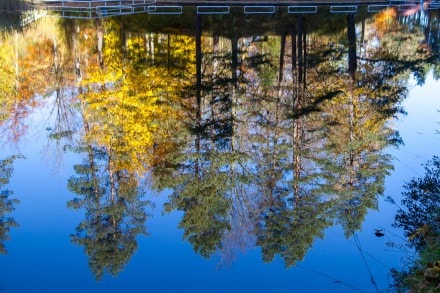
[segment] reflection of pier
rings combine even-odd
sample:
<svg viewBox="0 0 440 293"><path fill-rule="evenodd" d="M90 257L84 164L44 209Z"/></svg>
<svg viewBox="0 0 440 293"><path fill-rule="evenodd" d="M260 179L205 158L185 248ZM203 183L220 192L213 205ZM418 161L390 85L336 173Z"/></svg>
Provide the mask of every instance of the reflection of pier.
<svg viewBox="0 0 440 293"><path fill-rule="evenodd" d="M39 9L39 5L36 5L33 1L5 0L0 0L0 31L12 29L22 28L30 24L47 15L47 9Z"/></svg>
<svg viewBox="0 0 440 293"><path fill-rule="evenodd" d="M306 0L278 0L274 1L266 0L254 0L250 1L244 0L202 0L198 1L186 0L105 0L102 1L96 0L84 1L80 0L40 0L41 7L49 11L54 11L59 13L61 17L72 18L95 18L138 13L159 14L182 14L184 6L196 6L196 14L230 14L230 7L241 7L244 14L273 14L283 10L290 14L309 14L316 13L320 10L328 11L330 13L356 13L359 5L363 5L368 7L368 12L378 12L388 7L393 6L402 11L418 7L421 5L419 0L331 0L333 1L319 0L314 1ZM424 4L424 9L440 9L440 0L435 0Z"/></svg>
<svg viewBox="0 0 440 293"><path fill-rule="evenodd" d="M21 26L23 27L28 25L47 15L47 11L34 10L30 10L24 12L21 19Z"/></svg>

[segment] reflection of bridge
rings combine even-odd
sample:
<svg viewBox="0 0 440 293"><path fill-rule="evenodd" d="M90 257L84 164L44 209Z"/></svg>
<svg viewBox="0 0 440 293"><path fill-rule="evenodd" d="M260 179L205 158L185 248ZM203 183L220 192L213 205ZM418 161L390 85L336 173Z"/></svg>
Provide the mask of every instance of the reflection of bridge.
<svg viewBox="0 0 440 293"><path fill-rule="evenodd" d="M48 10L53 11L60 12L61 16L68 17L101 17L119 15L148 12L149 7L155 3L155 0L106 0L100 1L64 0L41 0L41 6Z"/></svg>
<svg viewBox="0 0 440 293"><path fill-rule="evenodd" d="M415 9L421 5L419 0L314 0L254 0L250 1L244 0L203 0L199 1L187 0L90 0L40 0L41 7L47 10L58 12L61 17L72 18L95 18L138 13L159 14L182 14L184 6L195 6L197 14L230 14L230 7L242 7L244 14L272 14L283 9L288 13L293 14L307 14L316 13L324 6L327 11L331 13L356 13L359 5L363 5L367 6L369 12L378 12L390 6L394 6L401 10ZM424 4L424 9L440 9L440 0L434 0Z"/></svg>

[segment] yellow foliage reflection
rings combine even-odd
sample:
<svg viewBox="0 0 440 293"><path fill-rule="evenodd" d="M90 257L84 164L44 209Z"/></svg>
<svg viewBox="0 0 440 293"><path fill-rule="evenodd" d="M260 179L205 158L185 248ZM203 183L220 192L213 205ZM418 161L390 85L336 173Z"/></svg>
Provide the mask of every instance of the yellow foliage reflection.
<svg viewBox="0 0 440 293"><path fill-rule="evenodd" d="M88 127L84 138L89 142L106 148L111 155L116 170L124 170L140 174L148 170L157 156L154 151L158 149L163 150L170 149L169 143L172 132L171 127L175 128L181 115L177 106L180 96L180 92L191 84L191 78L182 79L182 75L191 74L193 65L188 55L188 50L194 52L194 42L188 37L171 38L167 43L173 45L173 56L169 55L162 62L156 61L153 65L151 58L146 53L139 50L139 43L145 42L138 35L127 39L118 27L118 23L110 20L104 23L104 29L108 32L104 35L103 60L101 66L90 67L86 77L82 80L80 97L85 123ZM180 61L185 60L189 61L179 66L169 65L174 58Z"/></svg>

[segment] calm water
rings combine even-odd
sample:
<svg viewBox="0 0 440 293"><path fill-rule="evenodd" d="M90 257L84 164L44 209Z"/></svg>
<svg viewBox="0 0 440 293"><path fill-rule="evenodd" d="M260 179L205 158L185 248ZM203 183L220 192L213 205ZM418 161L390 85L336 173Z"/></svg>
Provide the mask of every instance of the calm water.
<svg viewBox="0 0 440 293"><path fill-rule="evenodd" d="M324 13L306 16L278 15L268 16L236 14L198 17L189 9L179 16L140 15L90 20L43 18L17 32L11 24L0 37L0 105L1 149L0 292L363 292L392 291L390 269L403 267L413 252L406 248L402 230L391 227L397 208L389 198L399 204L404 183L424 173L422 164L438 153L440 145L439 34L438 11L398 12L395 8L373 15L362 10L353 16ZM384 236L374 235L380 229Z"/></svg>

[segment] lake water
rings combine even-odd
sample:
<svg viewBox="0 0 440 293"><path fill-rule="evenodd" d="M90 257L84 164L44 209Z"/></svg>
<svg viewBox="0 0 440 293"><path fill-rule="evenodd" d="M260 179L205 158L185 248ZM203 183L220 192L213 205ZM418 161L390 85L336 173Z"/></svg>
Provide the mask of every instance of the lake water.
<svg viewBox="0 0 440 293"><path fill-rule="evenodd" d="M437 154L440 146L439 17L438 10L399 11L395 7L373 14L363 8L355 14L330 14L327 10L311 15L245 15L238 10L226 15L198 15L187 6L181 15L156 15L140 14L99 19L42 18L20 30L6 26L0 38L0 93L1 163L0 248L0 292L392 292L390 268L403 268L414 252L405 246L403 231L392 227L404 184L413 178L424 176L423 164Z"/></svg>

